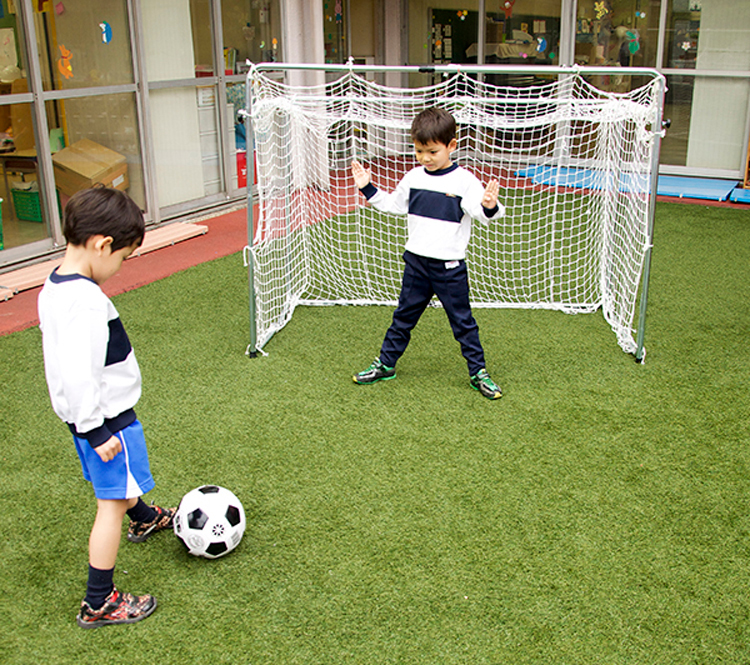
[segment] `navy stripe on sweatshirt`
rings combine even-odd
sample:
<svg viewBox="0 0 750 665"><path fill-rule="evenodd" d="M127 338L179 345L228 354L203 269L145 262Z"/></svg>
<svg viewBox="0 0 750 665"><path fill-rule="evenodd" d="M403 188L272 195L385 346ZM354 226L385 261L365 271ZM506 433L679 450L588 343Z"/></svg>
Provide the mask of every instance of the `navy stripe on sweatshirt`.
<svg viewBox="0 0 750 665"><path fill-rule="evenodd" d="M121 320L119 318L108 321L109 333L109 338L105 366L112 365L124 361L128 356L132 349L130 342Z"/></svg>
<svg viewBox="0 0 750 665"><path fill-rule="evenodd" d="M417 189L411 189L409 197L409 214L454 223L460 223L464 213L461 207L462 197L434 191Z"/></svg>

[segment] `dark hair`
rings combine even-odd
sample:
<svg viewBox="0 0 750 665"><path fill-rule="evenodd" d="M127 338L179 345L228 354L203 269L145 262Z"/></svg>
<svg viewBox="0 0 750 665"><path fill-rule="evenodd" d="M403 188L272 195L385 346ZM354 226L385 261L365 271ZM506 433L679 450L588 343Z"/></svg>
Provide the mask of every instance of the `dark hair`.
<svg viewBox="0 0 750 665"><path fill-rule="evenodd" d="M448 146L456 135L456 123L454 118L448 111L436 107L432 107L424 110L415 117L412 123L411 130L411 137L413 141L425 144L432 142L438 142Z"/></svg>
<svg viewBox="0 0 750 665"><path fill-rule="evenodd" d="M142 212L135 202L124 192L110 188L100 186L76 192L67 203L64 213L63 232L68 243L72 245L83 246L94 235L110 236L114 239L110 249L114 251L134 244L141 245L145 234L145 224Z"/></svg>

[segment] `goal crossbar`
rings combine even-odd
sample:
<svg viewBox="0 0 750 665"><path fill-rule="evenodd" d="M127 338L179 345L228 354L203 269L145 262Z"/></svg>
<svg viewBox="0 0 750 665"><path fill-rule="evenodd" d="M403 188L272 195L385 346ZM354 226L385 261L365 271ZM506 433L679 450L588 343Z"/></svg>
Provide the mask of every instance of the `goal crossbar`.
<svg viewBox="0 0 750 665"><path fill-rule="evenodd" d="M248 355L255 355L290 320L296 305L361 304L396 304L400 279L400 254L405 238L405 221L381 215L369 207L353 185L348 168L353 158L371 166L374 184L390 192L407 170L416 165L409 137L410 119L426 106L443 105L455 115L459 128L459 147L453 157L484 181L491 177L501 180L500 202L506 207L506 217L485 229L476 224L469 252L473 307L550 308L570 313L602 311L622 349L641 361L645 358L644 337L665 85L664 76L648 68L506 66L502 65L430 66L317 65L297 63L266 63L251 65L247 78L245 119L249 146L255 146L255 158L248 157L248 246L244 249L249 281L250 337ZM420 88L385 87L364 79L364 75L431 73L439 82ZM590 77L639 77L647 82L631 92L605 92L588 83ZM272 71L284 76L301 71L316 79L312 85L293 86L268 76ZM534 77L533 84L514 85L515 77Z"/></svg>

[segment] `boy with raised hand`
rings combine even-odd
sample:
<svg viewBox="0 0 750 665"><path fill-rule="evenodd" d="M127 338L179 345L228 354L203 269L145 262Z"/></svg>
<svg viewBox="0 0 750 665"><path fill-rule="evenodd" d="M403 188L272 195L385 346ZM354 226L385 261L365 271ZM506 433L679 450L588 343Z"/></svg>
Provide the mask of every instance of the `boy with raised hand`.
<svg viewBox="0 0 750 665"><path fill-rule="evenodd" d="M63 229L67 244L63 263L48 277L37 301L42 336L46 378L54 412L67 424L73 436L85 479L92 483L98 508L89 541L89 567L87 591L77 618L78 625L85 628L140 621L156 609L156 600L152 595L135 596L117 591L112 581L125 513L131 518L128 539L140 543L155 532L171 526L174 510L147 505L140 497L154 487L142 428L133 409L141 394L141 376L136 358L116 309L99 287L119 270L124 260L142 243L145 232L143 216L137 205L122 191L100 187L76 192L65 208Z"/></svg>
<svg viewBox="0 0 750 665"><path fill-rule="evenodd" d="M364 384L395 378L395 366L410 341L411 332L433 296L437 296L443 305L455 337L467 362L471 386L490 400L502 397L501 389L490 377L485 367L484 353L479 339L478 326L471 312L465 255L471 232L472 219L486 224L504 215L505 209L498 202L499 183L493 178L485 188L472 173L452 162L451 156L457 147L455 118L444 109L430 108L417 115L412 124L411 133L419 166L408 172L390 195L372 186L370 171L354 159L351 172L356 185L374 207L386 213L407 214L408 236L403 257L405 264L399 302L381 348L380 355L368 368L352 377L355 383Z"/></svg>

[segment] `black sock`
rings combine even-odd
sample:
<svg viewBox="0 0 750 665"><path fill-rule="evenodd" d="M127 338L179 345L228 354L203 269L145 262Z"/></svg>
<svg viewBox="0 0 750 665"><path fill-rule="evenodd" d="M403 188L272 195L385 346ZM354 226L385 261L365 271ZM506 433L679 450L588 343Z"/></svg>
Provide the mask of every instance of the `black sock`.
<svg viewBox="0 0 750 665"><path fill-rule="evenodd" d="M89 564L89 571L87 588L87 592L84 600L88 603L91 608L95 610L99 609L103 606L106 599L114 588L113 577L114 568L107 570L96 569Z"/></svg>
<svg viewBox="0 0 750 665"><path fill-rule="evenodd" d="M152 522L157 516L156 511L145 503L140 497L134 507L127 510L127 514L130 519L137 522Z"/></svg>

